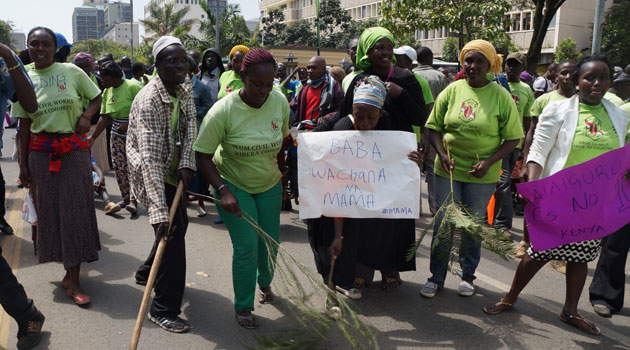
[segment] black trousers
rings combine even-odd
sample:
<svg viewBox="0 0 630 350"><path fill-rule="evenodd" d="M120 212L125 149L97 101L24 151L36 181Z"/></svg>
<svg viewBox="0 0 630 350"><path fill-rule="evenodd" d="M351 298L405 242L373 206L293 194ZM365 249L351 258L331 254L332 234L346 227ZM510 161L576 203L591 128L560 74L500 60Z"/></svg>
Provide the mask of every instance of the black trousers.
<svg viewBox="0 0 630 350"><path fill-rule="evenodd" d="M5 220L4 217L6 213L5 192L6 194L5 181L2 172L1 168L0 167L0 220Z"/></svg>
<svg viewBox="0 0 630 350"><path fill-rule="evenodd" d="M32 300L27 298L27 296L23 287L17 280L10 267L2 255L2 250L0 246L0 304L9 315L17 321L15 322L22 323L28 321L37 313L37 311Z"/></svg>
<svg viewBox="0 0 630 350"><path fill-rule="evenodd" d="M155 294L152 304L150 308L150 313L154 316L176 316L180 314L185 285L186 269L185 236L188 224L188 220L186 212L186 203L185 198L182 198L178 207L172 224L175 228L172 238L167 242L164 253L156 279L156 283L154 288ZM136 275L139 279L147 280L155 255L159 241L155 241L151 251L147 259L137 270ZM176 187L165 183L165 192L167 204L171 207L176 191Z"/></svg>
<svg viewBox="0 0 630 350"><path fill-rule="evenodd" d="M623 307L624 297L625 269L626 261L630 247L630 225L626 225L616 232L604 238L602 242L602 250L589 291L591 304L602 304L608 307L615 312L619 312Z"/></svg>

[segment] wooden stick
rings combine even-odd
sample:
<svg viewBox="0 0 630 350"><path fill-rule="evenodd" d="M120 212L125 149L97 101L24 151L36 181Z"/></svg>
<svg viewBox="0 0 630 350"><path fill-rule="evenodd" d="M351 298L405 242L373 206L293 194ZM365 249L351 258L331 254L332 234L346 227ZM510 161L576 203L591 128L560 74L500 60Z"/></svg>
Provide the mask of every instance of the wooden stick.
<svg viewBox="0 0 630 350"><path fill-rule="evenodd" d="M142 327L146 314L151 294L167 241L178 206L184 190L184 184L180 179L174 199L169 212L169 223L167 235L161 239L158 245L154 259L145 288L141 304L135 325L129 349L132 350L136 350L137 348Z"/></svg>

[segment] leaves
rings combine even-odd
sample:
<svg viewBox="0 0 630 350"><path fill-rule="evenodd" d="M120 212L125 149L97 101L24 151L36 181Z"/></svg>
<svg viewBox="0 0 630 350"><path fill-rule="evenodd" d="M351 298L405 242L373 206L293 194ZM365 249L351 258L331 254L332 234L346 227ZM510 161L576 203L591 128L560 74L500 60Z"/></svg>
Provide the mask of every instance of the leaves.
<svg viewBox="0 0 630 350"><path fill-rule="evenodd" d="M102 54L107 52L112 54L115 59L119 59L125 56L131 57L131 50L130 46L119 44L113 41L104 39L87 39L77 43L74 43L71 49L69 59L71 59L79 52L90 52L94 58L98 59ZM146 63L150 62L149 58L152 58L151 53L151 49L145 41L138 47L134 46L134 62L139 62Z"/></svg>
<svg viewBox="0 0 630 350"><path fill-rule="evenodd" d="M12 47L11 41L11 37L10 33L12 29L10 23L6 21L0 20L0 43L1 43L10 47Z"/></svg>
<svg viewBox="0 0 630 350"><path fill-rule="evenodd" d="M607 10L602 28L602 42L601 51L610 58L614 65L624 67L628 64L628 57L630 57L630 45L627 44L628 38L630 38L630 27L628 24L628 18L630 18L630 1L625 0L617 2Z"/></svg>
<svg viewBox="0 0 630 350"><path fill-rule="evenodd" d="M156 2L152 2L148 5L149 17L151 19L139 20L144 24L147 35L143 38L150 43L152 43L160 37L167 35L181 36L185 32L189 32L192 26L195 21L190 19L185 20L183 19L189 10L188 6L176 11L174 9L174 3L165 3L163 7L159 6Z"/></svg>
<svg viewBox="0 0 630 350"><path fill-rule="evenodd" d="M455 38L451 37L447 38L443 46L442 51L442 59L448 62L457 62L458 60L458 40Z"/></svg>
<svg viewBox="0 0 630 350"><path fill-rule="evenodd" d="M577 46L576 42L569 37L567 37L560 42L556 47L554 61L558 63L568 60L576 61L578 57Z"/></svg>

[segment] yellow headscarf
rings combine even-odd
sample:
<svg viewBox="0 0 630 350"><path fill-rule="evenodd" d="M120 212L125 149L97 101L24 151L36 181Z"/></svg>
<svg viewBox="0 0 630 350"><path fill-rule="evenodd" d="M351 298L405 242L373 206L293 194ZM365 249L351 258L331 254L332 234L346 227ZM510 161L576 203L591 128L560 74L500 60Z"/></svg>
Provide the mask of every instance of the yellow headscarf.
<svg viewBox="0 0 630 350"><path fill-rule="evenodd" d="M239 51L246 55L250 50L247 46L243 45L235 45L231 50L229 54L229 58L232 59L233 55L238 51Z"/></svg>
<svg viewBox="0 0 630 350"><path fill-rule="evenodd" d="M459 57L460 64L463 66L465 56L470 52L475 51L479 52L484 55L490 64L489 72L491 72L497 75L501 73L503 59L502 55L496 53L496 51L492 44L487 41L483 40L474 40L467 43L462 50Z"/></svg>

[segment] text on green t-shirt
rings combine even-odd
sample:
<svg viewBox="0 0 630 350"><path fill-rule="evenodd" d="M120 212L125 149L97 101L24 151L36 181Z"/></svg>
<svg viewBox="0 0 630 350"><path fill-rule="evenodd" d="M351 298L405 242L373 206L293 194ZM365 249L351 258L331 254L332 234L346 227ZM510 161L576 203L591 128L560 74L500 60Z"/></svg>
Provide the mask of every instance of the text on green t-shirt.
<svg viewBox="0 0 630 350"><path fill-rule="evenodd" d="M134 79L124 79L122 84L120 86L107 88L103 91L101 109L100 113L109 115L112 118L128 118L132 102L138 92L142 89L142 85Z"/></svg>

